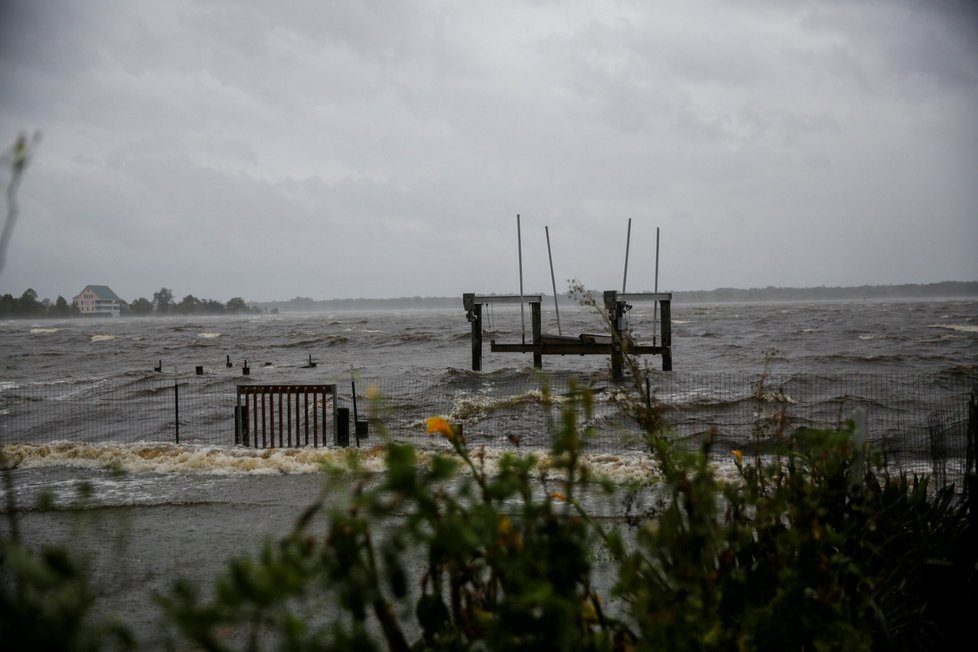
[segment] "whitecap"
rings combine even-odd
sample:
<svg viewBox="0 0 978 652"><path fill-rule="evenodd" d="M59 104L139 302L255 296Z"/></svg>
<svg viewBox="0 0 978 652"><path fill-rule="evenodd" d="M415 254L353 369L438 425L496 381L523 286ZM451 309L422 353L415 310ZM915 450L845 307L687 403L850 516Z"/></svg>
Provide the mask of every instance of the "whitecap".
<svg viewBox="0 0 978 652"><path fill-rule="evenodd" d="M91 337L91 341L93 342L108 341L115 340L116 336L112 335L96 334Z"/></svg>
<svg viewBox="0 0 978 652"><path fill-rule="evenodd" d="M978 325L964 324L933 324L931 328L941 328L964 333L978 333Z"/></svg>
<svg viewBox="0 0 978 652"><path fill-rule="evenodd" d="M198 333L198 337L208 339L212 339L217 338L222 336L222 333L218 332L202 332Z"/></svg>
<svg viewBox="0 0 978 652"><path fill-rule="evenodd" d="M55 333L60 331L62 329L56 328L48 328L36 327L29 330L32 335L46 334L50 334Z"/></svg>

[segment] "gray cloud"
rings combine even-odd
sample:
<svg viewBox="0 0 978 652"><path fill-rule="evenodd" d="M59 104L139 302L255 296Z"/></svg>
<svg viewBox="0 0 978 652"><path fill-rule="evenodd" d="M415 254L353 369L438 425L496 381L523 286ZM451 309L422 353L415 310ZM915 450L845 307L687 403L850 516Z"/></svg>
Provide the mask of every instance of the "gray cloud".
<svg viewBox="0 0 978 652"><path fill-rule="evenodd" d="M621 284L626 220L634 218L630 286L650 286L655 226L663 227L662 286L676 290L736 286L896 283L978 278L972 250L978 239L978 124L978 21L968 2L865 1L844 3L584 3L239 3L49 1L0 4L0 138L9 143L23 130L42 129L45 138L21 187L21 214L0 292L35 287L42 296L71 295L86 283L109 284L126 299L150 295L161 286L210 298L435 295L516 290L516 213L522 213L527 288L550 289L543 226L550 225L558 280L575 277L598 289Z"/></svg>

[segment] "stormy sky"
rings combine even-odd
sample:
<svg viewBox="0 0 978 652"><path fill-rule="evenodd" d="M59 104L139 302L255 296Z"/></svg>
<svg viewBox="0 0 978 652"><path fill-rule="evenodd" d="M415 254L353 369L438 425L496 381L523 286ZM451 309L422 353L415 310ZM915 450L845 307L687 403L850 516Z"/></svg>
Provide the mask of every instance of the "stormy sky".
<svg viewBox="0 0 978 652"><path fill-rule="evenodd" d="M529 2L257 1L0 0L0 140L6 150L21 132L43 134L19 188L20 215L0 281L0 292L73 296L86 284L106 284L128 301L168 286L178 298L249 299L426 296L518 291L517 214L521 215L525 291L551 291L544 226L549 226L558 291L572 278L598 290L622 285L627 223L632 218L628 290L652 289L656 227L661 227L660 290L907 283L978 279L978 4L966 0Z"/></svg>

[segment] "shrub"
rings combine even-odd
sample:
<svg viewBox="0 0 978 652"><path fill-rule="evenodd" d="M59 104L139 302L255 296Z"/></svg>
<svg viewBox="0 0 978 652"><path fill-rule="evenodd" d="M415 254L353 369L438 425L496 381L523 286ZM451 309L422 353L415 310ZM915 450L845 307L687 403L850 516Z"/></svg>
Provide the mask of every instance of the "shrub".
<svg viewBox="0 0 978 652"><path fill-rule="evenodd" d="M191 583L182 583L160 600L181 635L208 650L274 645L288 648L489 649L901 649L940 639L927 604L926 579L936 559L953 565L965 536L965 513L949 488L930 492L926 479L892 476L867 447L855 444L851 427L839 431L805 430L773 438L771 457L746 459L735 451L736 482L722 481L715 472L709 442L696 452L673 448L661 431L649 431L648 440L663 473L656 507L642 517L610 526L590 517L578 497L610 488L591 477L580 459L589 415L591 398L586 391L574 391L562 409L548 466L532 455L506 455L491 474L480 451L469 451L460 428L438 417L428 420L429 431L448 440L452 455L436 455L424 466L411 446L386 443L387 470L378 480L356 472L352 499L336 507L318 501L300 518L293 532L255 557L234 559L206 603ZM595 590L595 558L602 549L611 562L616 609L609 609ZM326 513L325 535L313 533L314 515Z"/></svg>

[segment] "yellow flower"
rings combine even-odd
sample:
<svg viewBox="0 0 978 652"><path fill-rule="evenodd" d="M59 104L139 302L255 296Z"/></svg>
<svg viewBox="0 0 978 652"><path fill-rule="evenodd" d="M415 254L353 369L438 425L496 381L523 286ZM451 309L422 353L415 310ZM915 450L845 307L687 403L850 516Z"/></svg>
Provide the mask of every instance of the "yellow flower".
<svg viewBox="0 0 978 652"><path fill-rule="evenodd" d="M601 605L602 601L600 595L596 593L588 596L581 603L581 615L583 620L588 623L593 623L598 620L596 607Z"/></svg>
<svg viewBox="0 0 978 652"><path fill-rule="evenodd" d="M427 433L436 433L448 440L453 442L455 439L455 427L443 417L433 416L426 419Z"/></svg>
<svg viewBox="0 0 978 652"><path fill-rule="evenodd" d="M503 515L500 519L498 525L498 532L497 545L507 548L518 550L522 550L522 538L520 533L513 528L512 522L508 516Z"/></svg>
<svg viewBox="0 0 978 652"><path fill-rule="evenodd" d="M742 463L742 459L743 455L741 450L735 449L731 453L735 460L737 465L740 466Z"/></svg>

